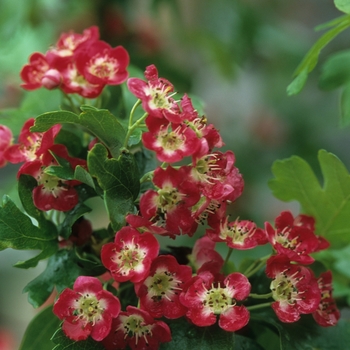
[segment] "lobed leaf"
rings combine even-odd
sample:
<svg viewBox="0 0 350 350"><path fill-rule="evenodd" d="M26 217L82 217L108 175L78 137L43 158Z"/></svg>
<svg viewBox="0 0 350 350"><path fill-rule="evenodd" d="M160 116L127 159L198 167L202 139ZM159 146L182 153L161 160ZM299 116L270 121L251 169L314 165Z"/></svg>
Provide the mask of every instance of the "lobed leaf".
<svg viewBox="0 0 350 350"><path fill-rule="evenodd" d="M2 205L0 208L0 251L9 248L20 250L42 250L42 252L36 257L25 262L20 262L15 265L18 267L26 268L36 266L39 260L46 258L54 253L57 249L57 231L53 226L48 223L40 227L34 225L29 217L18 209L8 196L4 196ZM41 219L40 223L44 223Z"/></svg>
<svg viewBox="0 0 350 350"><path fill-rule="evenodd" d="M275 178L269 181L269 185L275 197L284 201L290 201L295 200L299 202L304 213L313 216L316 221L316 232L325 237L331 242L333 248L338 248L350 243L350 176L347 170L341 161L334 155L323 150L319 150L318 157L324 181L322 186L308 163L299 157L295 156L288 159L276 161L271 168Z"/></svg>
<svg viewBox="0 0 350 350"><path fill-rule="evenodd" d="M105 202L113 229L116 231L125 225L125 216L127 213L134 212L134 201L137 197L140 189L139 174L138 167L132 154L126 152L122 153L118 159L108 158L107 149L101 144L96 144L89 153L88 158L88 167L92 176L96 177L100 187L104 190L104 196Z"/></svg>

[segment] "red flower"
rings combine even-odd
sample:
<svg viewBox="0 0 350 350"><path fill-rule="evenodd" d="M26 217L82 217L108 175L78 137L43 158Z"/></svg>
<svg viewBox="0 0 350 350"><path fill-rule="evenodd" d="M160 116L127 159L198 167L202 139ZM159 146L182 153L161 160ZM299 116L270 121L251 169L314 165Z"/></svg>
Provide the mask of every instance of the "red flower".
<svg viewBox="0 0 350 350"><path fill-rule="evenodd" d="M285 255L292 261L298 262L304 264L310 264L315 261L309 254L318 251L320 248L320 240L314 233L314 224L310 225L310 222L306 222L306 224L302 224L298 217L294 219L292 213L288 211L284 211L275 219L275 230L269 223L265 223L265 227L268 238L277 253Z"/></svg>
<svg viewBox="0 0 350 350"><path fill-rule="evenodd" d="M34 90L42 87L42 79L47 71L51 68L45 56L37 51L30 56L29 60L29 64L26 64L22 69L20 73L21 79L25 82L20 85L25 89L28 90Z"/></svg>
<svg viewBox="0 0 350 350"><path fill-rule="evenodd" d="M314 276L312 270L311 270L304 266L292 264L286 256L279 255L273 256L267 261L266 273L268 277L273 279L270 286L272 291L272 295L275 300L272 306L278 318L283 322L289 323L299 320L301 314L307 314L315 312L317 309L321 300L321 295L316 278Z"/></svg>
<svg viewBox="0 0 350 350"><path fill-rule="evenodd" d="M182 119L180 115L180 110L174 99L172 98L174 89L173 85L167 80L163 78L159 78L157 68L153 65L146 67L145 76L148 81L148 83L138 78L128 78L127 85L130 91L138 98L142 101L142 106L145 111L154 117L161 118L165 117L168 121L176 123L181 123Z"/></svg>
<svg viewBox="0 0 350 350"><path fill-rule="evenodd" d="M110 272L115 280L119 282L130 281L134 283L143 280L148 275L151 264L158 254L159 250L159 244L156 238L151 233L147 232L141 234L134 228L126 226L116 233L114 243L108 243L103 246L101 252L101 259L103 264Z"/></svg>
<svg viewBox="0 0 350 350"><path fill-rule="evenodd" d="M63 291L54 305L53 310L54 314L60 318L63 322L62 328L67 337L77 341L86 339L90 335L95 341L100 341L106 337L110 331L113 318L117 317L120 311L120 304L119 299L109 292L103 289L101 283L97 278L84 276L79 276L75 282L72 290L68 288Z"/></svg>
<svg viewBox="0 0 350 350"><path fill-rule="evenodd" d="M235 155L231 150L224 153L220 152L215 152L211 154L205 154L197 158L198 154L193 158L194 164L191 174L194 180L198 182L204 196L209 199L225 201L229 201L231 202L235 200L242 194L244 185L242 176L234 165L235 161Z"/></svg>
<svg viewBox="0 0 350 350"><path fill-rule="evenodd" d="M216 250L215 252L215 247L216 243L207 236L203 236L196 241L193 247L191 255L189 257L190 262L194 267L196 272L200 268L205 264L210 262L214 262L218 264L220 270L224 263L224 260L220 254Z"/></svg>
<svg viewBox="0 0 350 350"><path fill-rule="evenodd" d="M154 185L158 187L158 190L148 190L140 197L140 209L142 216L151 221L164 221L161 224L167 231L174 235L179 234L192 234L196 228L194 219L192 217L190 208L199 201L199 189L191 180L188 175L188 167L183 167L177 170L169 166L166 169L158 168L154 171L153 181Z"/></svg>
<svg viewBox="0 0 350 350"><path fill-rule="evenodd" d="M10 147L13 138L12 131L7 127L3 125L0 125L0 168L5 166L7 162L6 151Z"/></svg>
<svg viewBox="0 0 350 350"><path fill-rule="evenodd" d="M240 250L251 249L259 245L265 245L268 241L265 231L260 228L258 228L254 222L247 220L236 220L232 222L228 222L228 216L215 223L210 225L214 228L212 229L208 229L206 232L212 240L217 242L224 241L231 248L239 249Z"/></svg>
<svg viewBox="0 0 350 350"><path fill-rule="evenodd" d="M193 278L186 291L180 294L180 302L189 309L186 315L195 325L202 327L209 326L215 324L217 320L217 316L219 316L219 326L226 331L237 331L246 325L249 320L249 311L242 305L238 306L236 301L242 301L248 297L251 289L251 286L247 278L242 273L233 273L229 275L222 281L217 281L212 273L208 272L203 272Z"/></svg>
<svg viewBox="0 0 350 350"><path fill-rule="evenodd" d="M79 72L89 83L99 85L115 85L123 83L128 78L128 73L126 69L129 63L129 56L127 51L121 46L113 48L105 42L100 40L98 41L89 41L79 46L74 54L74 57L76 62L76 66Z"/></svg>
<svg viewBox="0 0 350 350"><path fill-rule="evenodd" d="M140 283L135 285L136 294L140 299L141 308L147 310L151 316L159 318L163 316L170 319L175 319L183 316L188 309L179 302L179 295L182 290L182 286L191 279L192 273L192 269L188 266L178 264L177 260L172 255L161 255L153 261L148 275L146 279Z"/></svg>
<svg viewBox="0 0 350 350"><path fill-rule="evenodd" d="M18 139L18 143L12 145L6 150L5 155L6 159L11 163L17 163L21 162L32 161L38 159L54 144L54 139L62 127L59 125L55 125L45 132L44 133L32 132L31 133L30 128L35 124L35 119L30 117L25 123L22 128Z"/></svg>
<svg viewBox="0 0 350 350"><path fill-rule="evenodd" d="M169 121L164 118L157 118L150 115L146 119L146 124L150 132L143 133L142 140L145 147L151 150L155 151L158 160L164 162L173 163L181 160L185 157L194 154L200 146L200 141L195 132L184 124L169 123Z"/></svg>
<svg viewBox="0 0 350 350"><path fill-rule="evenodd" d="M327 327L336 325L340 317L340 313L338 309L332 296L332 275L331 271L326 271L320 275L320 276L317 280L319 288L321 292L321 301L316 311L312 313L313 317L318 324L324 327Z"/></svg>
<svg viewBox="0 0 350 350"><path fill-rule="evenodd" d="M159 348L160 343L171 342L171 333L167 324L161 321L156 320L148 314L148 312L137 308L133 306L127 306L126 312L120 312L118 317L113 320L111 330L109 334L102 342L107 350L112 350L130 348L133 350L147 350L145 349L156 350Z"/></svg>
<svg viewBox="0 0 350 350"><path fill-rule="evenodd" d="M45 169L52 165L57 165L57 163L50 151L56 155L67 160L73 169L78 165L86 166L86 161L81 159L70 157L67 150L64 145L54 144L47 152L43 154L42 159L24 163L18 171L18 177L22 174L26 174L30 175L36 179L39 185L33 189L33 201L35 206L42 211L47 211L53 209L61 211L67 211L73 209L78 204L79 200L78 194L74 187L75 186L81 184L78 181L61 179L55 176L46 173Z"/></svg>

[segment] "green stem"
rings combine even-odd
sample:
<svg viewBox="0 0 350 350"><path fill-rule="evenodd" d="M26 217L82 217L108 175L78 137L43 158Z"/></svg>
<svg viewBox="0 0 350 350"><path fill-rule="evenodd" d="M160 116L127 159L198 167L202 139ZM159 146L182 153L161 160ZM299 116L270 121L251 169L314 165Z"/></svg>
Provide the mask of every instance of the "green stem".
<svg viewBox="0 0 350 350"><path fill-rule="evenodd" d="M270 293L262 294L257 294L253 293L249 294L249 297L251 297L255 299L267 299L271 297L272 297L272 292L268 292Z"/></svg>
<svg viewBox="0 0 350 350"><path fill-rule="evenodd" d="M266 302L268 303L256 304L258 305L247 306L247 308L249 311L262 308L269 307L271 306L272 302Z"/></svg>
<svg viewBox="0 0 350 350"><path fill-rule="evenodd" d="M227 264L233 251L233 248L229 248L229 249L226 256L222 269L222 271L224 271Z"/></svg>
<svg viewBox="0 0 350 350"><path fill-rule="evenodd" d="M267 260L271 255L270 253L269 255L268 255L257 260L253 263L245 270L244 275L249 278L251 276L262 268L265 264Z"/></svg>
<svg viewBox="0 0 350 350"><path fill-rule="evenodd" d="M70 106L73 112L77 114L80 114L80 111L74 103L73 100L68 94L64 93L63 92L63 96L67 99L68 103Z"/></svg>
<svg viewBox="0 0 350 350"><path fill-rule="evenodd" d="M153 170L151 171L150 171L146 173L141 177L140 182L141 183L143 183L147 181L151 181L153 176L154 170Z"/></svg>

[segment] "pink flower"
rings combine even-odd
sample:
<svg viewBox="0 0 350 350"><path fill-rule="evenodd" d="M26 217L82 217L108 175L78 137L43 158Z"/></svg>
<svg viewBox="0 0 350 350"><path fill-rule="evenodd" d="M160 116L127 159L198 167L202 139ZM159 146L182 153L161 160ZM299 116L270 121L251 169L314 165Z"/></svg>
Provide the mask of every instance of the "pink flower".
<svg viewBox="0 0 350 350"><path fill-rule="evenodd" d="M185 315L187 308L180 303L179 299L179 295L182 290L182 286L192 278L192 269L186 265L180 265L172 255L160 255L153 261L148 275L145 280L135 285L136 294L140 299L141 308L146 310L152 316L157 318L164 317L171 319L175 319Z"/></svg>
<svg viewBox="0 0 350 350"><path fill-rule="evenodd" d="M18 143L16 143L7 148L5 155L6 159L11 163L16 163L32 161L40 158L54 143L54 139L61 129L61 125L55 125L45 132L44 133L32 132L31 133L30 128L35 124L35 119L30 117L24 124L22 128L18 139Z"/></svg>
<svg viewBox="0 0 350 350"><path fill-rule="evenodd" d="M239 249L240 250L251 249L259 245L265 245L268 241L265 231L260 228L258 228L254 222L247 220L236 220L232 222L228 222L228 216L215 223L210 225L214 228L212 229L207 229L206 233L213 241L220 242L225 242L231 248Z"/></svg>
<svg viewBox="0 0 350 350"><path fill-rule="evenodd" d="M51 151L56 155L67 160L71 165L73 170L77 165L86 166L86 161L81 159L70 157L67 150L64 145L55 144L43 154L42 159L38 159L33 161L24 163L18 171L18 177L22 174L29 174L37 180L38 184L33 190L33 201L35 206L42 211L47 211L53 209L61 211L67 211L72 209L79 203L79 196L74 186L79 185L81 182L74 180L65 180L49 174L45 172L46 168L53 165L57 165L57 162L50 152Z"/></svg>
<svg viewBox="0 0 350 350"><path fill-rule="evenodd" d="M319 305L317 309L312 313L313 317L318 324L324 327L327 327L336 325L340 317L340 313L333 298L332 293L332 271L326 271L320 275L320 276L317 280L319 288L321 292L321 300Z"/></svg>
<svg viewBox="0 0 350 350"><path fill-rule="evenodd" d="M290 263L288 257L280 255L270 257L267 262L266 273L268 277L273 279L270 286L272 291L272 295L275 301L271 306L280 320L287 323L294 322L300 319L300 314L309 314L316 311L321 301L321 295L317 281L312 271L306 267Z"/></svg>
<svg viewBox="0 0 350 350"><path fill-rule="evenodd" d="M25 89L28 90L34 90L42 87L42 79L47 71L51 68L45 56L37 51L30 56L29 60L29 64L26 64L22 69L20 73L21 79L25 82L20 85Z"/></svg>
<svg viewBox="0 0 350 350"><path fill-rule="evenodd" d="M217 281L212 273L207 271L201 273L193 278L186 291L180 294L180 302L189 309L186 315L195 325L202 327L210 326L216 323L219 316L219 326L224 330L233 332L239 330L247 324L249 320L249 312L244 305L237 305L237 301L242 301L248 297L251 289L251 286L247 278L242 273L232 273L226 277L223 281Z"/></svg>
<svg viewBox="0 0 350 350"><path fill-rule="evenodd" d="M101 252L101 259L104 266L108 269L115 280L119 282L130 281L134 283L143 280L148 275L151 264L158 254L159 250L159 244L156 238L151 233L147 232L141 234L134 228L126 226L116 233L114 243L108 243L103 246Z"/></svg>
<svg viewBox="0 0 350 350"><path fill-rule="evenodd" d="M310 225L310 221L303 225L299 220L298 217L294 219L292 213L288 211L284 211L275 219L275 230L269 223L265 223L265 228L270 242L278 254L286 255L290 260L304 264L311 264L315 259L308 254L310 254L319 250L321 242L318 237L314 233L314 224Z"/></svg>
<svg viewBox="0 0 350 350"><path fill-rule="evenodd" d="M172 98L174 89L173 85L167 80L163 78L159 78L157 68L153 64L145 68L145 77L148 81L146 82L138 78L128 78L127 85L131 93L132 93L142 101L142 106L145 111L151 115L158 118L166 118L168 121L176 123L181 123L182 119L180 115L180 110L174 99Z"/></svg>
<svg viewBox="0 0 350 350"><path fill-rule="evenodd" d="M145 147L151 150L155 151L158 160L164 162L173 163L181 160L185 157L194 154L200 146L200 141L195 132L184 124L180 124L170 123L166 118L157 118L150 115L145 121L149 131L142 134L142 140Z"/></svg>
<svg viewBox="0 0 350 350"><path fill-rule="evenodd" d="M192 218L191 207L197 203L199 199L199 189L189 177L187 167L182 167L179 169L175 169L169 166L166 169L158 168L154 171L153 182L158 189L146 191L140 198L140 209L142 216L151 221L163 221L164 223L160 225L173 235L180 234L192 234L196 227L194 219Z"/></svg>
<svg viewBox="0 0 350 350"><path fill-rule="evenodd" d="M120 310L120 302L118 298L111 293L103 289L101 283L97 278L84 276L79 276L76 280L72 289L66 288L60 295L58 299L55 303L53 309L54 314L63 321L62 329L68 338L78 341L86 339L90 335L95 341L100 341L106 337L110 331L112 323L112 318L118 317Z"/></svg>
<svg viewBox="0 0 350 350"><path fill-rule="evenodd" d="M7 127L3 125L0 125L0 168L5 166L7 162L6 152L9 147L11 147L12 137L13 139L12 131Z"/></svg>
<svg viewBox="0 0 350 350"><path fill-rule="evenodd" d="M129 56L127 51L121 46L113 48L105 42L100 40L98 41L90 42L90 41L80 45L74 54L77 70L89 83L97 85L115 85L123 83L128 78L128 73L126 69L129 63Z"/></svg>
<svg viewBox="0 0 350 350"><path fill-rule="evenodd" d="M139 309L133 306L127 306L126 312L120 312L118 317L113 320L111 330L109 334L102 342L107 350L111 350L131 348L133 350L139 350L143 349L158 350L160 343L171 342L171 333L169 327L165 322L154 319L147 311Z"/></svg>

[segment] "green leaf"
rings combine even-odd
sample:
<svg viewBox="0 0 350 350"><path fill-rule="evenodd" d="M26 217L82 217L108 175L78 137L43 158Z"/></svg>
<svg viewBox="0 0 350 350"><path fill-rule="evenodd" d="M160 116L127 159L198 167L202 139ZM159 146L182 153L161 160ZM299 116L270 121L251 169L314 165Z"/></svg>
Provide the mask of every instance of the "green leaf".
<svg viewBox="0 0 350 350"><path fill-rule="evenodd" d="M55 333L61 322L52 312L52 305L45 308L32 319L28 326L22 339L21 344L19 350L47 350L53 348L54 344L51 340L54 333Z"/></svg>
<svg viewBox="0 0 350 350"><path fill-rule="evenodd" d="M275 328L280 337L280 350L308 350L312 349L323 350L340 350L347 349L350 341L350 325L349 320L340 320L336 326L326 328L318 325L313 319L311 315L303 315L301 319L297 322L289 324L278 321L272 311L259 314L251 314L251 321L259 321L259 322Z"/></svg>
<svg viewBox="0 0 350 350"><path fill-rule="evenodd" d="M343 90L341 96L341 126L345 127L346 126L350 124L350 84L348 84Z"/></svg>
<svg viewBox="0 0 350 350"><path fill-rule="evenodd" d="M295 78L293 82L288 86L287 91L288 94L291 95L299 93L303 87L305 83L307 78L307 74L311 72L317 64L319 55L322 49L332 40L339 34L350 26L350 16L345 16L343 20L339 24L332 28L320 37L307 53L297 68L294 73ZM298 80L298 76L300 76Z"/></svg>
<svg viewBox="0 0 350 350"><path fill-rule="evenodd" d="M89 212L91 212L91 208L82 203L78 203L73 209L66 213L65 219L64 220L62 224L60 225L59 230L60 236L61 236L66 239L71 235L72 229L72 225L81 217L85 214Z"/></svg>
<svg viewBox="0 0 350 350"><path fill-rule="evenodd" d="M97 342L92 339L93 338L88 338L87 340L79 341L75 341L71 340L67 337L65 335L61 329L58 329L54 335L53 334L52 341L56 344L58 344L52 349L55 350L105 350L105 348L102 344L101 342Z"/></svg>
<svg viewBox="0 0 350 350"><path fill-rule="evenodd" d="M350 14L350 0L334 0L334 3L337 9L345 13Z"/></svg>
<svg viewBox="0 0 350 350"><path fill-rule="evenodd" d="M29 217L20 211L8 196L4 196L2 205L0 208L0 251L9 248L20 250L42 250L41 254L25 263L21 262L16 264L17 267L27 268L36 266L38 261L51 255L57 248L57 232L55 229L47 230L48 226L52 228L51 224L44 227L39 227L34 225Z"/></svg>
<svg viewBox="0 0 350 350"><path fill-rule="evenodd" d="M95 189L95 184L93 179L89 172L83 167L79 165L77 166L76 167L74 173L74 178L79 181L85 184L86 184L92 188Z"/></svg>
<svg viewBox="0 0 350 350"><path fill-rule="evenodd" d="M221 329L217 324L209 327L200 327L190 324L183 318L176 320L167 322L171 330L172 338L171 342L167 343L161 344L160 349L173 350L191 350L195 349L208 350L216 349L225 350L243 350L247 349L254 350L262 350L259 344L249 338L238 335L233 332L227 332Z"/></svg>
<svg viewBox="0 0 350 350"><path fill-rule="evenodd" d="M44 113L36 117L35 124L30 130L34 132L43 132L47 130L51 127L56 124L68 123L79 124L83 126L93 135L106 145L113 156L117 157L120 153L120 149L123 144L126 134L126 133L121 123L107 110L102 110L89 106L81 106L82 112L79 116L74 113L67 111L57 111Z"/></svg>
<svg viewBox="0 0 350 350"><path fill-rule="evenodd" d="M330 90L335 89L347 83L350 79L350 50L346 50L333 55L326 61L322 67L321 74L319 82L319 88L326 90Z"/></svg>
<svg viewBox="0 0 350 350"><path fill-rule="evenodd" d="M295 156L284 160L278 160L273 164L272 169L275 178L269 181L269 185L275 197L284 201L288 201L297 200L301 205L303 212L314 217L316 221L316 232L325 237L331 242L333 248L338 248L350 243L350 176L347 170L341 161L334 155L323 150L319 150L318 156L324 181L322 186L308 163L299 157Z"/></svg>
<svg viewBox="0 0 350 350"><path fill-rule="evenodd" d="M134 212L134 201L137 197L140 189L139 172L133 155L127 152L123 152L118 159L111 158L107 158L107 149L101 144L96 144L89 153L88 158L88 167L92 176L95 176L100 186L104 191L104 196L105 202L113 229L117 231L125 224L125 216L127 213Z"/></svg>
<svg viewBox="0 0 350 350"><path fill-rule="evenodd" d="M116 117L111 114L108 110L99 110L89 106L87 109L85 106L80 108L84 111L79 116L81 125L85 126L86 128L107 146L111 154L115 157L119 156L120 152L120 149L123 144L126 134L126 133L123 127Z"/></svg>
<svg viewBox="0 0 350 350"><path fill-rule="evenodd" d="M55 287L59 293L65 288L72 287L77 277L81 275L86 275L84 269L77 264L77 258L74 250L61 249L54 255L49 258L46 269L38 276L33 280L27 284L23 290L24 293L28 291L28 302L36 308L40 306L48 299Z"/></svg>

